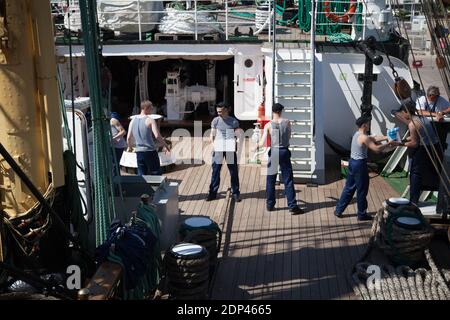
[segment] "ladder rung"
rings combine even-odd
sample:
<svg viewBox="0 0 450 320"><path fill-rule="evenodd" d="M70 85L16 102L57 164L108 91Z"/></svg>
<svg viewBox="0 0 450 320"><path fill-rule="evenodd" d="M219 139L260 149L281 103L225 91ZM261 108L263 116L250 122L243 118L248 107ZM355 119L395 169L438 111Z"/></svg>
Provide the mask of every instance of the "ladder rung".
<svg viewBox="0 0 450 320"><path fill-rule="evenodd" d="M313 135L310 133L292 133L291 137L292 136L294 138L309 138Z"/></svg>
<svg viewBox="0 0 450 320"><path fill-rule="evenodd" d="M276 71L277 74L295 75L308 75L312 73L309 71Z"/></svg>
<svg viewBox="0 0 450 320"><path fill-rule="evenodd" d="M311 124L311 120L291 120L291 124L296 125L309 125Z"/></svg>
<svg viewBox="0 0 450 320"><path fill-rule="evenodd" d="M293 112L303 113L307 113L311 112L311 107L285 107L284 110L284 112L295 113Z"/></svg>
<svg viewBox="0 0 450 320"><path fill-rule="evenodd" d="M291 162L295 164L310 164L312 163L312 159L310 158L291 158Z"/></svg>
<svg viewBox="0 0 450 320"><path fill-rule="evenodd" d="M312 146L302 146L298 145L300 146L291 145L289 149L292 151L310 151L312 150Z"/></svg>
<svg viewBox="0 0 450 320"><path fill-rule="evenodd" d="M311 87L311 84L305 83L278 83L275 85L279 86L288 87L297 87L295 88L304 87Z"/></svg>
<svg viewBox="0 0 450 320"><path fill-rule="evenodd" d="M307 62L311 62L311 59L283 59L277 58L276 61L279 62L294 63Z"/></svg>
<svg viewBox="0 0 450 320"><path fill-rule="evenodd" d="M277 95L274 97L278 98L287 99L297 99L308 100L312 97L309 95Z"/></svg>
<svg viewBox="0 0 450 320"><path fill-rule="evenodd" d="M313 171L295 171L294 169L293 173L293 177L296 178L304 178L309 179L307 178L312 178L314 179L318 177L315 175L313 175Z"/></svg>

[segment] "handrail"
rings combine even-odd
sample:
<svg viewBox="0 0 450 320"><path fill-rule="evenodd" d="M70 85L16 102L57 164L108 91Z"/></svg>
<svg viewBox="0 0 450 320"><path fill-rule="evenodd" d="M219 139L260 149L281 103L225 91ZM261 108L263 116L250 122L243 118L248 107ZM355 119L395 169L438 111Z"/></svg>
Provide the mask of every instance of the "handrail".
<svg viewBox="0 0 450 320"><path fill-rule="evenodd" d="M250 6L230 6L229 1L224 1L222 6L218 5L217 9L203 5L201 0L194 0L192 5L184 10L179 10L180 12L192 15L192 26L188 33L194 35L195 40L201 39L199 35L201 29L205 30L209 26L218 26L224 35L225 40L229 40L230 36L234 34L235 27L251 27L255 29L258 4L262 3L256 1ZM99 5L103 4L99 0L97 13L101 26L104 21L106 27L117 32L125 32L138 33L138 38L141 42L146 37L141 34L159 27L162 23L159 18L155 18L153 15L161 16L168 11L159 7L152 11L146 4L165 2L158 0L136 0L129 6L115 10L117 7L111 12ZM72 30L77 30L81 28L81 21L77 21L79 16L78 0L69 0L69 7L66 6L67 0L61 0L59 1L52 1L53 4L59 4L59 8L55 8L54 13L61 16L61 12L69 8L73 11L71 25ZM322 8L319 12L319 4L324 0L314 0L316 13L315 27L330 25L329 21L318 21L317 17L326 13ZM362 23L357 23L355 17L360 16L365 16L366 12L354 12L353 22L343 23L339 25L344 25L363 28L363 36L365 33L366 27L365 18ZM273 20L271 14L276 16L279 10L273 6L273 1L271 0L264 5L268 5L269 20L267 25L269 30L273 30ZM344 13L339 5L339 11L334 11L337 4L344 3L348 3L349 0L332 0L332 11L339 15ZM199 15L213 15L218 18L211 21L203 21ZM123 18L118 21L115 19L110 20L110 16L115 14ZM272 33L268 32L266 40L270 43L272 42ZM60 30L64 23L55 24ZM129 4L130 0L123 3Z"/></svg>

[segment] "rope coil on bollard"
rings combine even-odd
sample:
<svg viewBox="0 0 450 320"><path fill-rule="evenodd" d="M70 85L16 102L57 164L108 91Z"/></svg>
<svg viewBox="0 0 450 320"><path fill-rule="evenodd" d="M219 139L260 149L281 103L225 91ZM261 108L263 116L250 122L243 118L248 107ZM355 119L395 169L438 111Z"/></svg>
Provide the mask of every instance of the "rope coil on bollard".
<svg viewBox="0 0 450 320"><path fill-rule="evenodd" d="M368 247L365 253L359 262L355 264L351 277L354 292L360 299L367 300L450 300L450 270L439 269L436 265L428 248L424 248L421 252L421 256L425 258L431 270L423 268L418 268L414 270L410 267L406 265L400 265L396 267L389 265L380 265L380 277L378 285L369 285L368 280L372 273L367 270L372 264L365 261L369 255L372 248L376 245L380 247L383 251L388 250L388 255L402 254L400 255L410 254L409 258L418 256L416 251L421 250L421 247L413 241L421 242L428 244L431 240L432 232L427 225L422 233L417 230L409 230L406 232L400 228L392 227L390 231L396 234L390 236L391 246L395 245L395 249L389 248L386 220L384 209L380 209L375 217L371 231L372 235L369 241ZM413 242L412 249L405 245L408 241ZM394 210L394 214L392 220L398 212Z"/></svg>

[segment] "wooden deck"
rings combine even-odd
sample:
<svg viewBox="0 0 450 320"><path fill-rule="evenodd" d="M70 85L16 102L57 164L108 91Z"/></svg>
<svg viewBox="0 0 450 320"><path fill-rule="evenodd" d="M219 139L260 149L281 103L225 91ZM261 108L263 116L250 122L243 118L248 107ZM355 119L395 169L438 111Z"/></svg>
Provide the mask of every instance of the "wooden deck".
<svg viewBox="0 0 450 320"><path fill-rule="evenodd" d="M211 292L211 299L350 299L355 298L347 277L354 263L362 256L370 234L371 222L358 222L356 218L356 205L355 201L347 208L342 219L336 218L333 214L334 207L345 182L341 180L315 187L309 187L304 184L296 184L297 199L300 206L306 210L306 214L293 216L288 212L282 185L277 186L277 210L270 212L265 211L265 176L261 175L261 166L253 165L243 165L239 167L242 200L239 204L229 199L230 180L227 167L223 166L221 176L220 199L210 202L205 201L211 176L211 166L206 164L200 165L179 165L166 174L168 178L179 181L180 206L182 218L193 215L204 215L209 216L218 223L223 232L222 249ZM372 176L370 184L370 191L368 196L369 212L375 212L386 198L398 195L380 176Z"/></svg>

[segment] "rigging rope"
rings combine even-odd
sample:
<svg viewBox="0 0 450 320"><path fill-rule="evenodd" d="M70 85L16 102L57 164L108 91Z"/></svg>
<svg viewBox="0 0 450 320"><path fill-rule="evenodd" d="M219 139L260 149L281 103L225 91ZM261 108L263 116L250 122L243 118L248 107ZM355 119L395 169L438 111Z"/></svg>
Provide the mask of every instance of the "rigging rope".
<svg viewBox="0 0 450 320"><path fill-rule="evenodd" d="M113 198L110 186L111 182L111 161L108 161L111 157L110 149L111 145L108 132L110 132L108 117L105 114L105 102L102 96L100 74L99 49L100 47L96 8L96 1L79 0L81 21L82 19L83 40L85 47L85 52L92 111L92 119L94 148L94 170L93 175L94 187L96 235L96 240L97 246L106 240L107 234L107 229L110 223L109 219L110 215L115 217Z"/></svg>
<svg viewBox="0 0 450 320"><path fill-rule="evenodd" d="M450 181L450 179L445 167L443 164L438 152L432 144L429 148L424 142L424 138L420 133L417 126L413 120L413 124L421 142L423 144L431 163L438 174L444 188L447 194L450 195L450 191L448 188L448 184ZM408 43L409 43L410 50L414 61L416 60L409 36L406 28L403 21L402 21ZM422 88L425 88L418 68L416 68L417 74ZM423 127L426 136L428 141L432 141L431 136L427 129L428 128ZM438 135L437 134L436 126L434 122L433 116L431 114L431 123L433 127L434 134ZM443 155L444 149L442 145L441 141L439 141L439 147ZM434 161L434 157L431 156L433 152L438 162ZM400 26L398 22L398 17L396 17L398 27L400 33ZM405 105L405 100L401 100L402 105ZM423 115L419 114L418 117L423 119ZM398 0L395 0L398 7L399 5ZM442 174L442 172L445 176L445 180ZM408 113L411 116L408 109L407 108ZM441 168L441 170L438 169Z"/></svg>
<svg viewBox="0 0 450 320"><path fill-rule="evenodd" d="M367 269L373 264L363 260L366 260L375 244L379 242L382 225L384 209L380 209L377 213L372 226L371 237L366 251L360 261L356 263L352 271L351 280L355 294L361 299L366 300L450 300L450 270L440 270L436 265L428 248L424 250L425 257L431 270L420 268L415 270L405 265L401 265L397 267L390 265L385 265L379 266L381 271L381 278L378 283L368 283L368 279L372 273ZM421 243L422 239L417 238L417 243Z"/></svg>

